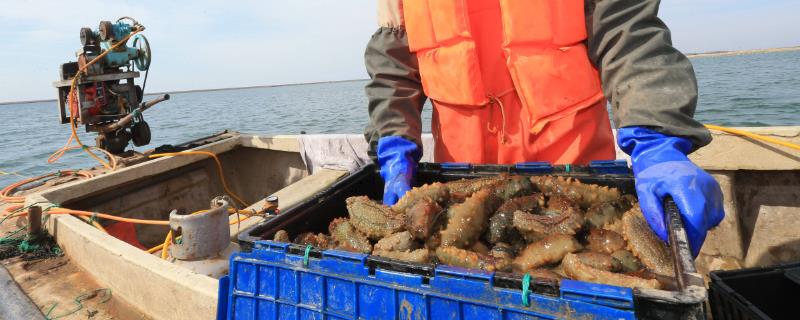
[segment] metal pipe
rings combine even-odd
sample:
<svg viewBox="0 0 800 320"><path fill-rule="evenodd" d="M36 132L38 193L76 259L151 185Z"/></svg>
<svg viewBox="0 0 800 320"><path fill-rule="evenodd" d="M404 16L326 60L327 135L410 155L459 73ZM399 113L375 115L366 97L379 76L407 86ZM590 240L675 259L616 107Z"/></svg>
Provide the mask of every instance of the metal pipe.
<svg viewBox="0 0 800 320"><path fill-rule="evenodd" d="M168 94L164 94L160 96L150 100L143 103L142 104L140 108L142 112L159 103L170 99L170 95Z"/></svg>
<svg viewBox="0 0 800 320"><path fill-rule="evenodd" d="M148 101L142 103L139 107L129 114L121 118L116 122L99 128L98 132L104 133L111 132L115 132L121 129L126 127L132 121L134 116L138 113L144 112L146 110L159 103L170 99L170 94L164 94L160 96Z"/></svg>

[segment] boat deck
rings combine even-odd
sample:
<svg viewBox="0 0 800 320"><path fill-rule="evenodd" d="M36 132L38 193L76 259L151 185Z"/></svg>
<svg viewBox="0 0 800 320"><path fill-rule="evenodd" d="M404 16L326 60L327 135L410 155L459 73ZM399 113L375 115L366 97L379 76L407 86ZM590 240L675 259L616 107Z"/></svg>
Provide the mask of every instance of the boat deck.
<svg viewBox="0 0 800 320"><path fill-rule="evenodd" d="M22 289L40 309L50 318L67 319L104 319L137 320L151 319L147 314L114 295L114 291L100 284L87 272L83 270L66 255L42 259L38 259L27 261L19 256L3 260L2 263ZM0 225L0 234L6 234L17 229L16 224L8 223ZM0 203L0 211L4 211L12 205ZM74 300L83 297L82 306L77 305Z"/></svg>
<svg viewBox="0 0 800 320"><path fill-rule="evenodd" d="M150 254L102 232L74 216L60 215L49 218L45 226L64 250L65 256L35 261L24 261L14 258L3 261L21 287L46 314L53 303L58 303L49 316L60 315L76 308L75 298L91 292L98 293L85 300L83 309L62 319L84 319L88 317L124 319L166 319L175 318L214 319L218 287L216 279L196 273ZM698 268L702 273L718 269L733 269L800 259L800 237L797 233L800 213L800 156L796 152L716 132L714 143L692 155L692 159L715 176L723 188L727 215L721 226L712 231L697 262ZM211 197L222 194L213 160L203 156L188 156L157 159L130 165L114 172L98 175L90 180L71 182L27 195L26 204L44 201L75 209L113 213L129 217L165 220L169 209L179 207L191 210L206 208ZM320 170L311 175L303 164L298 136L263 137L234 133L223 133L200 143L191 144L192 150L205 150L218 155L223 163L224 173L234 190L241 190L251 208L261 208L265 193L279 195L281 208L288 208L326 188L346 175L346 171ZM800 143L800 127L748 129ZM147 247L162 239L167 227L137 228L137 235ZM263 220L256 217L231 226L231 235L234 240L238 231ZM4 223L0 228L2 233L19 228L13 223ZM105 287L111 290L111 299L105 302L106 295Z"/></svg>

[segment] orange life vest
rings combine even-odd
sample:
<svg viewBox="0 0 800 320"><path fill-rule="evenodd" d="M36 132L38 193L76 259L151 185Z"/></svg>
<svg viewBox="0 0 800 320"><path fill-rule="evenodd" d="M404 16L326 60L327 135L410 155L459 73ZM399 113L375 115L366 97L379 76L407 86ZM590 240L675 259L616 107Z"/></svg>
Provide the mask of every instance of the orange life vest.
<svg viewBox="0 0 800 320"><path fill-rule="evenodd" d="M434 102L434 131L437 161L454 161L504 163L540 160L544 161L581 163L598 158L614 158L613 142L598 72L590 62L584 42L587 38L583 0L404 0L403 9L410 50L417 55L424 92ZM487 132L492 133L499 131L500 145L485 139ZM555 122L569 120L555 128ZM451 128L463 124L465 128ZM482 120L489 124L484 129Z"/></svg>

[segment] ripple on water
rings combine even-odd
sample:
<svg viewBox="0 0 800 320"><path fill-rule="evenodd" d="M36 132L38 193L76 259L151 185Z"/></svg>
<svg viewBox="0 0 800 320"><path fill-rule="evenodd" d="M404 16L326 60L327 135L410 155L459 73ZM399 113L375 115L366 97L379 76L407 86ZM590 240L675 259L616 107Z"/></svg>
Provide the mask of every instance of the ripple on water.
<svg viewBox="0 0 800 320"><path fill-rule="evenodd" d="M226 129L261 134L296 134L303 130L309 133L362 133L367 121L367 101L364 95L364 81L172 94L172 99L144 113L154 135L150 148L164 144L172 144L202 137ZM800 125L800 58L800 51L764 54L692 59L697 76L700 93L695 117L702 122L728 126ZM51 152L61 147L69 135L68 127L57 123L57 110L54 102L37 103L0 106L0 171L15 172L31 176L60 169L79 168L94 165L93 160L77 152L66 155L56 164L47 164L46 159ZM431 105L427 102L422 116L425 131L430 131ZM16 181L19 177L0 174L0 186ZM94 143L94 136L80 132L81 139L88 143ZM28 121L9 121L24 118Z"/></svg>

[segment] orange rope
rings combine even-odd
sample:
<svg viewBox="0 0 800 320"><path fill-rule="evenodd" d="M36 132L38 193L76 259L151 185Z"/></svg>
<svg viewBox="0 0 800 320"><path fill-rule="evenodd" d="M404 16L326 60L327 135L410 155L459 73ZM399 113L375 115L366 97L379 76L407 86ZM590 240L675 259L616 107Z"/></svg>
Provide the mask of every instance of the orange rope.
<svg viewBox="0 0 800 320"><path fill-rule="evenodd" d="M9 215L13 214L17 211L22 208L23 208L23 205L14 205L7 207L4 211L5 215Z"/></svg>
<svg viewBox="0 0 800 320"><path fill-rule="evenodd" d="M499 132L499 138L501 144L505 144L508 142L506 138L506 116L504 106L500 98L510 93L514 92L515 88L511 88L496 95L491 95L491 94L487 96L488 101L486 104L489 108L490 115L490 119L487 123L487 130L491 133L497 133L497 127L492 125L492 119L491 113L493 109L492 106L497 105L501 111L502 121L502 126Z"/></svg>
<svg viewBox="0 0 800 320"><path fill-rule="evenodd" d="M27 212L22 214L15 212L23 208L23 205L13 205L5 209L6 216L13 215L12 217L18 217L27 216ZM92 224L96 228L104 233L108 233L106 229L100 224L96 221L92 220L91 217L79 216L82 219L88 223Z"/></svg>
<svg viewBox="0 0 800 320"><path fill-rule="evenodd" d="M16 189L24 185L40 180L51 177L56 177L62 175L76 175L85 178L92 178L93 176L91 173L83 171L65 170L64 171L60 171L22 180L7 186L0 191L0 200L4 201L8 203L22 203L26 200L24 196L10 196L11 193Z"/></svg>
<svg viewBox="0 0 800 320"><path fill-rule="evenodd" d="M87 217L95 216L99 218L107 219L122 222L128 222L136 224L159 225L168 225L170 221L160 220L150 220L144 219L126 218L104 213L91 212L87 211L67 209L67 208L54 207L47 212L49 214L66 214L78 216L89 216ZM27 212L20 212L11 217L16 217L27 216Z"/></svg>
<svg viewBox="0 0 800 320"><path fill-rule="evenodd" d="M82 148L86 148L99 151L103 153L107 156L110 161L110 169L107 165L106 167L113 171L117 168L117 162L116 158L109 152L101 148L94 146L86 146L82 145L78 146L69 146L73 139L72 135L68 140L65 146L55 152L48 157L47 162L49 163L53 163L57 161L68 151L77 149Z"/></svg>
<svg viewBox="0 0 800 320"><path fill-rule="evenodd" d="M170 221L162 220L155 220L141 219L129 218L121 217L103 213L99 213L77 210L68 209L64 208L55 208L49 211L50 214L67 214L81 216L91 216L96 215L96 217L106 219L122 222L128 222L136 224L157 225L168 225Z"/></svg>

